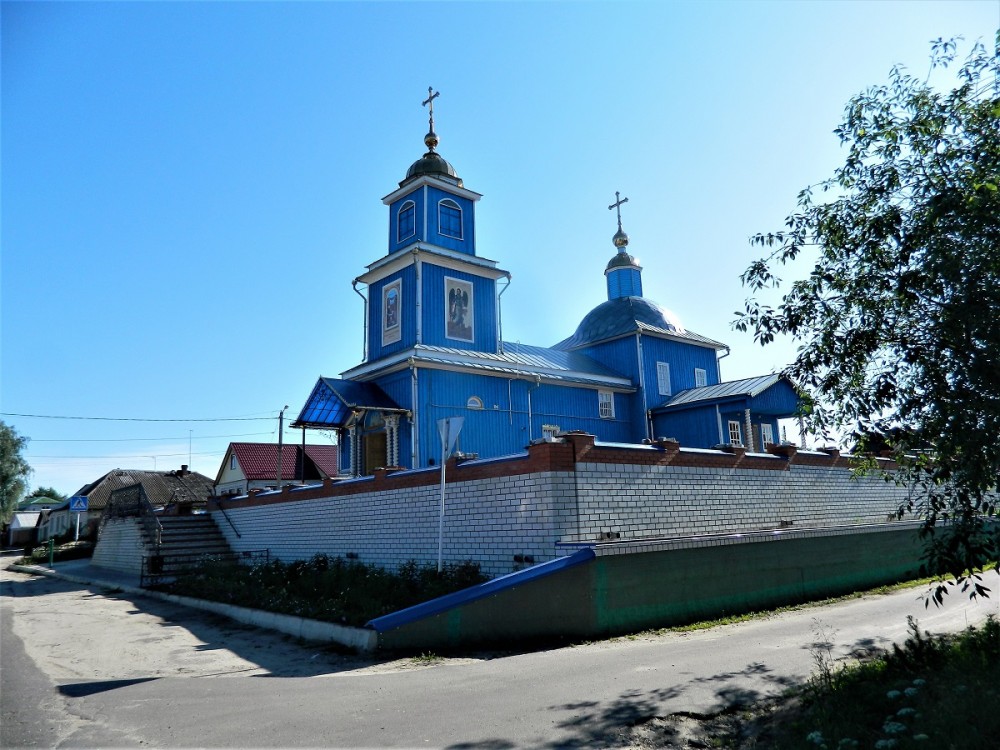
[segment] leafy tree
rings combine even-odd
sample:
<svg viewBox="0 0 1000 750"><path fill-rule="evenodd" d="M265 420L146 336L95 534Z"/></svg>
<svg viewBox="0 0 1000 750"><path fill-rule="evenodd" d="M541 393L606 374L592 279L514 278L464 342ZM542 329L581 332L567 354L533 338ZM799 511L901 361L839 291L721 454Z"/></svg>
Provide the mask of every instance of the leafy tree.
<svg viewBox="0 0 1000 750"><path fill-rule="evenodd" d="M59 492L51 487L39 486L28 495L27 498L48 498L59 501L67 500L67 496Z"/></svg>
<svg viewBox="0 0 1000 750"><path fill-rule="evenodd" d="M933 574L951 574L970 596L987 595L977 571L997 560L1000 547L997 492L1000 470L1000 78L1000 32L992 52L975 43L946 92L931 86L932 76L946 74L958 51L955 40L933 42L930 74L922 81L896 66L887 84L870 88L848 102L842 124L835 130L848 156L831 179L802 191L783 231L755 235L750 242L769 254L751 264L740 278L752 294L733 326L750 331L764 345L780 334L790 334L799 344L795 361L786 372L803 387L811 429L821 434L854 435L859 453L881 451L899 466L892 478L913 488L912 498L898 513L915 512L922 518L926 566ZM805 253L815 253L815 265L808 277L784 286L771 270ZM771 286L783 292L774 308L761 301ZM947 589L939 584L933 597L938 604ZM874 459L864 467L877 472Z"/></svg>
<svg viewBox="0 0 1000 750"><path fill-rule="evenodd" d="M18 435L15 429L0 420L0 522L8 523L26 489L26 481L32 470L21 454L28 442L28 438Z"/></svg>

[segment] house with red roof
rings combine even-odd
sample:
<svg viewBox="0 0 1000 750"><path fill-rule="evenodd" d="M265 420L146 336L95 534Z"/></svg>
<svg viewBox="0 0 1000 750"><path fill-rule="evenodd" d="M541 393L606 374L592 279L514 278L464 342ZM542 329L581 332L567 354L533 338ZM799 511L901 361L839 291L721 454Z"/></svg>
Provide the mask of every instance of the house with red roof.
<svg viewBox="0 0 1000 750"><path fill-rule="evenodd" d="M216 478L216 495L244 495L251 489L278 488L279 445L275 443L261 443L233 442L228 448ZM338 445L309 444L305 445L283 444L280 448L280 484L294 484L298 485L320 483L327 478L336 478L338 474Z"/></svg>

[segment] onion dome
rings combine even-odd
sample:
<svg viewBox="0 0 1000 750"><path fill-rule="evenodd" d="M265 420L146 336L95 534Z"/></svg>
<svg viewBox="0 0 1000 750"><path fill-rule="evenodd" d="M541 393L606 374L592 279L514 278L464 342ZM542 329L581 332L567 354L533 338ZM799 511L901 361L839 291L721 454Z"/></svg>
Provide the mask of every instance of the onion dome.
<svg viewBox="0 0 1000 750"><path fill-rule="evenodd" d="M458 176L453 166L442 157L435 150L439 142L439 138L434 129L433 108L433 101L441 94L428 87L428 98L422 103L429 108L429 130L423 140L428 150L423 156L412 164L400 186L414 178L425 175L443 177L455 183L459 186L463 186L462 180Z"/></svg>

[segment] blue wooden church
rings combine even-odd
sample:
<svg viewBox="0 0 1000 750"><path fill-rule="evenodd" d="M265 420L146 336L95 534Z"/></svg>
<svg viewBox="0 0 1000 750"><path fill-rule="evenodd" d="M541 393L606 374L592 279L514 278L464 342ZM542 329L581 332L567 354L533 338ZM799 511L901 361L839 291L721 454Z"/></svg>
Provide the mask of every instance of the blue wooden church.
<svg viewBox="0 0 1000 750"><path fill-rule="evenodd" d="M792 384L779 374L721 383L719 358L729 352L726 345L686 329L671 312L642 296L642 269L628 250L629 239L621 225L621 205L629 199L615 197L619 228L613 237L615 251L606 268L607 299L586 315L572 335L549 348L504 342L501 337L501 296L511 274L476 253L475 210L481 195L467 188L453 167L439 154L433 116L434 93L429 90L429 131L423 140L428 151L410 166L398 188L382 199L389 211L388 251L353 282L365 300L365 361L336 378L320 377L293 426L337 430L341 476L369 475L378 467L426 468L442 460L437 421L458 416L465 418L457 449L485 458L517 453L534 440L580 429L607 443L639 443L659 437L675 437L683 446L708 448L720 444L739 444L758 451L778 437L777 419L794 416L799 402Z"/></svg>

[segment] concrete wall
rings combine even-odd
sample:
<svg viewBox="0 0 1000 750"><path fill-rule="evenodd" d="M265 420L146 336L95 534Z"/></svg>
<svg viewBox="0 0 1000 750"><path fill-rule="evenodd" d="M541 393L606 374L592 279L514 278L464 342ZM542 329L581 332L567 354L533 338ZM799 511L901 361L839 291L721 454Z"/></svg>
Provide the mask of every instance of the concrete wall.
<svg viewBox="0 0 1000 750"><path fill-rule="evenodd" d="M684 449L671 440L652 446L596 444L592 435L570 434L562 441L532 445L524 456L447 464L443 555L445 562L477 561L491 577L566 554L561 544L612 540L631 541L780 528L818 528L886 522L906 497L906 491L878 478L853 479L849 458L835 453L801 453L785 445L768 454ZM251 493L250 497L220 501L233 525L221 516L218 503L210 508L233 551L268 549L282 560L306 559L319 552L336 556L357 555L361 561L391 568L410 560L432 564L437 558L440 470L376 471L374 477L277 492Z"/></svg>
<svg viewBox="0 0 1000 750"><path fill-rule="evenodd" d="M141 522L134 518L118 518L108 520L101 531L91 562L93 566L129 573L133 573L137 576L141 575L142 558L151 553L145 546Z"/></svg>
<svg viewBox="0 0 1000 750"><path fill-rule="evenodd" d="M480 598L470 589L465 601L443 609L427 602L428 616L415 607L411 618L406 610L368 623L378 631L380 649L445 650L519 642L556 642L606 636L687 623L835 595L913 577L919 566L920 544L915 523L888 526L808 532L778 532L678 541L660 548L626 543L603 545L589 561L558 570L551 575L531 577L529 570L484 585L501 584Z"/></svg>

